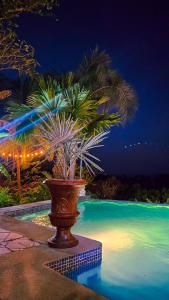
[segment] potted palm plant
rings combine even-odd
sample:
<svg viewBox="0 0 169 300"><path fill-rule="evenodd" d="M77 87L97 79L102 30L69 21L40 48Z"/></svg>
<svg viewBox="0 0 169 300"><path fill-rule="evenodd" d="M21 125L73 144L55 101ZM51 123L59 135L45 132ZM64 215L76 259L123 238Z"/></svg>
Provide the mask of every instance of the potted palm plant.
<svg viewBox="0 0 169 300"><path fill-rule="evenodd" d="M86 181L82 177L83 164L87 167L89 171L93 173L93 168L102 171L102 169L96 163L99 159L89 152L94 148L99 147L101 142L105 139L107 132L101 133L91 137L87 138L81 135L82 128L78 128L78 122L71 119L71 117L67 118L63 115L49 113L45 120L44 118L38 127L38 133L34 134L34 135L40 144L44 149L46 154L46 158L54 161L53 174L53 178L45 180L51 194L52 201L51 206L51 210L49 217L52 225L57 228L56 235L48 240L49 246L56 248L67 248L76 246L78 244L78 240L71 234L71 227L75 224L76 219L79 214L77 210L77 202L80 191L86 184ZM79 178L75 178L75 174L77 163L80 169Z"/></svg>

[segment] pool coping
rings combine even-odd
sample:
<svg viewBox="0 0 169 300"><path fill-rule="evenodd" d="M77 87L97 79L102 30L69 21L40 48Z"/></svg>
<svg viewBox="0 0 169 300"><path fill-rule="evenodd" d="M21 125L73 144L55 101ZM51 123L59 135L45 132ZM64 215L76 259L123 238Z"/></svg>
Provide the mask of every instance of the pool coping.
<svg viewBox="0 0 169 300"><path fill-rule="evenodd" d="M51 205L51 200L45 200L47 201L42 201L31 203L19 205L13 206L8 207L0 208L0 215L6 215L14 217L16 216L23 215L26 213L36 212L41 210L50 209Z"/></svg>
<svg viewBox="0 0 169 300"><path fill-rule="evenodd" d="M31 213L36 212L41 210L50 209L51 205L51 200L46 200L44 201L40 201L31 203L23 204L12 206L11 206L0 208L0 216L5 214L13 217L26 214L25 213ZM90 198L86 196L81 196L83 197L79 197L79 202L84 201L89 201L90 199Z"/></svg>

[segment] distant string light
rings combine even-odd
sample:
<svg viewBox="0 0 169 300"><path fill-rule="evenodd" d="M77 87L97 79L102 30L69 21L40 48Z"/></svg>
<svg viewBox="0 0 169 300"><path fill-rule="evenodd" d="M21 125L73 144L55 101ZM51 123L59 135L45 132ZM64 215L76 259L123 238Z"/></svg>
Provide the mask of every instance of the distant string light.
<svg viewBox="0 0 169 300"><path fill-rule="evenodd" d="M144 143L138 142L137 143L126 145L124 147L125 149L138 146L141 145L146 144L148 143Z"/></svg>
<svg viewBox="0 0 169 300"><path fill-rule="evenodd" d="M20 157L18 158L27 158L41 156L44 154L44 151L40 150L42 151L37 151L33 153L18 154L14 153L4 153L6 152L0 153L0 156L4 157L8 158L6 157L12 158L12 157L16 158Z"/></svg>
<svg viewBox="0 0 169 300"><path fill-rule="evenodd" d="M139 142L135 143L126 145L125 144L123 148L126 150L128 150L136 148L140 146L149 146L158 147L169 148L169 146L167 145L155 143L149 142Z"/></svg>

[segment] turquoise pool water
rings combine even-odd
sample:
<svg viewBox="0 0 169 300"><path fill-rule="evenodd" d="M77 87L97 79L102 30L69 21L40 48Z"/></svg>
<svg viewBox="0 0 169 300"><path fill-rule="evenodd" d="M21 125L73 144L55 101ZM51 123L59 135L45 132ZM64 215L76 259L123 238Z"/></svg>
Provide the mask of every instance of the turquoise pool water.
<svg viewBox="0 0 169 300"><path fill-rule="evenodd" d="M103 260L101 265L97 265L90 268L82 268L67 275L79 281L78 282L87 286L101 294L107 296L109 299L120 300L154 299L169 300L169 206L155 205L113 201L86 201L79 203L79 210L81 214L77 223L74 227L73 232L87 237L102 241L103 245ZM19 219L30 220L33 218L35 222L48 224L47 210L42 212L23 216Z"/></svg>

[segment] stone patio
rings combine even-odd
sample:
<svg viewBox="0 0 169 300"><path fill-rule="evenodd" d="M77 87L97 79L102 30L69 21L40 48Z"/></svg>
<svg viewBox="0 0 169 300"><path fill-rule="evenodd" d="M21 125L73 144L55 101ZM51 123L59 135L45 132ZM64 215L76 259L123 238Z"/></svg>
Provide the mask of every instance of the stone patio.
<svg viewBox="0 0 169 300"><path fill-rule="evenodd" d="M6 254L11 252L21 250L32 247L39 246L39 243L35 241L29 239L23 235L22 235L18 233L14 232L1 228L0 229L0 255Z"/></svg>

